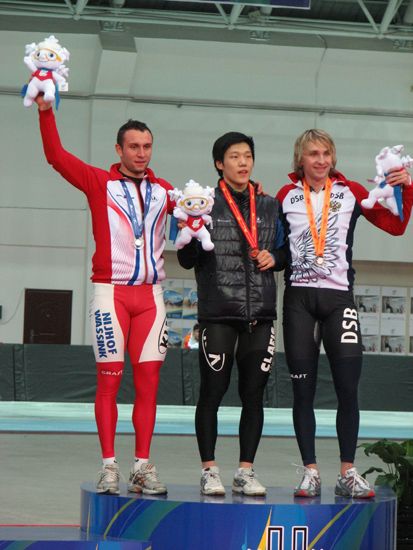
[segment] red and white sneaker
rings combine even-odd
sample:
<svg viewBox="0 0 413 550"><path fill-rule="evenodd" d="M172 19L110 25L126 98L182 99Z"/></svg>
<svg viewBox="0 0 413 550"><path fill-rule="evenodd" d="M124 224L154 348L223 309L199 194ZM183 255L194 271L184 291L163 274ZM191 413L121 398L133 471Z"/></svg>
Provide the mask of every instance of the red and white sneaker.
<svg viewBox="0 0 413 550"><path fill-rule="evenodd" d="M128 492L142 493L152 495L163 494L167 494L167 489L164 483L160 481L158 474L154 465L150 463L144 463L135 469L135 465L133 465L130 474L128 485Z"/></svg>
<svg viewBox="0 0 413 550"><path fill-rule="evenodd" d="M348 470L344 476L339 473L335 489L335 495L351 498L367 499L375 497L375 492L366 479L359 475L356 468L354 466Z"/></svg>
<svg viewBox="0 0 413 550"><path fill-rule="evenodd" d="M103 466L99 474L98 480L96 484L96 489L97 493L109 494L118 495L120 492L119 485L120 475L118 463L114 463Z"/></svg>
<svg viewBox="0 0 413 550"><path fill-rule="evenodd" d="M299 466L296 473L303 474L303 477L299 485L295 488L294 493L294 497L306 497L310 498L320 496L321 492L321 479L318 470L313 468L309 468L305 466Z"/></svg>

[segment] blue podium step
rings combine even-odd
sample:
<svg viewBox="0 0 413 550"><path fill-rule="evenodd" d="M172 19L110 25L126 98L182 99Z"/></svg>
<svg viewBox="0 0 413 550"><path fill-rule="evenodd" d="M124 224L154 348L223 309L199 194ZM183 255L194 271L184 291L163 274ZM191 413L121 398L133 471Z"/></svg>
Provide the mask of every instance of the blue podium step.
<svg viewBox="0 0 413 550"><path fill-rule="evenodd" d="M97 536L88 536L77 527L73 526L0 526L0 550L93 550L153 550L150 542L146 541L116 540L112 539L102 540L102 538Z"/></svg>
<svg viewBox="0 0 413 550"><path fill-rule="evenodd" d="M266 497L248 497L231 494L230 489L225 497L207 497L200 495L198 486L169 486L169 495L159 496L136 495L127 492L124 485L119 496L97 494L92 483L84 483L81 487L81 529L87 538L92 536L99 537L103 540L114 539L119 540L150 541L152 550L395 550L396 497L389 488L377 488L376 498L369 500L353 500L335 496L332 488L324 487L322 496L314 499L294 498L290 488L269 488Z"/></svg>

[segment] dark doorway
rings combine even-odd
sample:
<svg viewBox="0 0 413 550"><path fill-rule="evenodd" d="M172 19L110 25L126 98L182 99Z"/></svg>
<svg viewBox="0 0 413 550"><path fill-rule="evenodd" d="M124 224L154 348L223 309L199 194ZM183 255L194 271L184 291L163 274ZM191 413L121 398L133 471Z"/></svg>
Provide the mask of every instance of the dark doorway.
<svg viewBox="0 0 413 550"><path fill-rule="evenodd" d="M23 343L28 344L70 344L71 334L72 291L65 290L25 289L24 330L24 336Z"/></svg>

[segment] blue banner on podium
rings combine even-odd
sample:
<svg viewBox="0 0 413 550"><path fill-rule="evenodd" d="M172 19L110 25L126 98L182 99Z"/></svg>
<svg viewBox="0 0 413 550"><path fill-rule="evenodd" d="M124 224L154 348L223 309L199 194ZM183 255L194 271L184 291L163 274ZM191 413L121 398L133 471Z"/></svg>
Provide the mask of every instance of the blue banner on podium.
<svg viewBox="0 0 413 550"><path fill-rule="evenodd" d="M204 497L199 494L199 487L171 486L168 497L152 497L123 493L118 496L97 495L91 484L82 484L81 529L88 535L132 540L151 540L154 550L181 550L185 549L210 550L394 550L396 509L396 498L393 492L386 488L379 488L376 498L362 501L335 497L332 488L323 488L323 497L313 499L294 499L289 488L269 488L265 498L230 495L223 497Z"/></svg>
<svg viewBox="0 0 413 550"><path fill-rule="evenodd" d="M98 540L90 541L72 540L68 541L56 540L44 540L32 541L16 539L11 541L4 541L0 540L0 550L74 550L153 550L152 544L148 542L126 541L102 541Z"/></svg>

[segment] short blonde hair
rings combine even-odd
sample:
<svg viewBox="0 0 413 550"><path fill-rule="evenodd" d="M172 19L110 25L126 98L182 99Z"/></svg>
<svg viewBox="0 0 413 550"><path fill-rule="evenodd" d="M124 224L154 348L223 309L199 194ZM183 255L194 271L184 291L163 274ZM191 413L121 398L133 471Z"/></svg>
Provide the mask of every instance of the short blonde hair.
<svg viewBox="0 0 413 550"><path fill-rule="evenodd" d="M307 145L311 142L320 142L328 148L332 156L332 168L331 173L333 173L337 162L336 153L336 148L333 140L327 132L317 129L308 129L296 139L294 147L293 168L295 173L301 178L304 176L301 163L304 150Z"/></svg>

